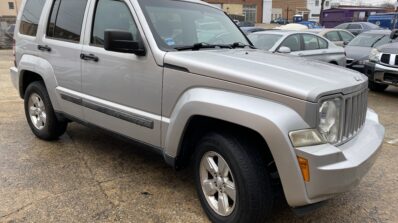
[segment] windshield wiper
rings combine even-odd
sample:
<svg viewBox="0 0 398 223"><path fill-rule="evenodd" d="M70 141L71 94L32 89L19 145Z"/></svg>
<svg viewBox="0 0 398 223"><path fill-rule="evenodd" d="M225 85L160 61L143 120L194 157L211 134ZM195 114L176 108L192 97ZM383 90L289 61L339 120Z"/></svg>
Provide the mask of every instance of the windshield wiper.
<svg viewBox="0 0 398 223"><path fill-rule="evenodd" d="M217 44L199 43L195 43L195 44L188 46L175 47L174 49L179 50L177 51L190 50L198 50L203 49L220 48L225 48L232 49L233 47L231 45L227 44Z"/></svg>
<svg viewBox="0 0 398 223"><path fill-rule="evenodd" d="M231 46L231 47L235 49L236 48L243 48L248 47L252 49L257 49L253 46L248 44L245 44L241 42L235 42L229 46Z"/></svg>
<svg viewBox="0 0 398 223"><path fill-rule="evenodd" d="M372 47L374 47L375 44L385 37L386 36L382 36L376 40L371 46Z"/></svg>

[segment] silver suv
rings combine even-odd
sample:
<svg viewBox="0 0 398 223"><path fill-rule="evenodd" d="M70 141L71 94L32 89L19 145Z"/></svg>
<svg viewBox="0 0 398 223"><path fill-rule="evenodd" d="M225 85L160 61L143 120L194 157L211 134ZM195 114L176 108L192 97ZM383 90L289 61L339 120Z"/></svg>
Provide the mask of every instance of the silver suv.
<svg viewBox="0 0 398 223"><path fill-rule="evenodd" d="M275 193L281 185L288 204L297 209L320 202L353 188L367 172L374 162L384 137L384 129L379 123L377 114L367 108L367 78L362 74L324 63L283 55L276 55L256 49L231 19L220 10L200 1L175 0L25 0L16 25L16 50L15 67L11 68L11 77L25 103L26 118L34 134L43 140L55 140L64 133L68 122L73 121L102 128L148 145L163 155L166 162L175 168L184 168L191 163L200 202L212 222L261 222L271 214Z"/></svg>

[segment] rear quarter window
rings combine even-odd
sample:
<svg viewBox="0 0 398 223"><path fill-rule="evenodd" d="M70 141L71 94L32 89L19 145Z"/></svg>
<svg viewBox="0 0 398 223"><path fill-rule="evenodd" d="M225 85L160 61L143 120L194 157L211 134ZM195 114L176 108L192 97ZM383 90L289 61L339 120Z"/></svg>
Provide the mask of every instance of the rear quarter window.
<svg viewBox="0 0 398 223"><path fill-rule="evenodd" d="M32 36L36 36L39 22L43 9L46 0L27 0L27 1L23 10L21 20L19 32L22 34Z"/></svg>

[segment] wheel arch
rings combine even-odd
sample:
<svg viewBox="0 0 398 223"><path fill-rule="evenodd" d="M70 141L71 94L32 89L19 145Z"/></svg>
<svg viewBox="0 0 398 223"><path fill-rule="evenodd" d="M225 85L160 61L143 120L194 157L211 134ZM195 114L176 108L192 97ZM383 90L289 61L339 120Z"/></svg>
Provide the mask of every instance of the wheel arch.
<svg viewBox="0 0 398 223"><path fill-rule="evenodd" d="M29 84L35 81L43 81L44 84L50 97L51 102L55 110L60 110L58 102L56 98L56 87L58 86L54 71L50 63L42 58L32 55L23 55L20 61L18 66L19 78L19 93L21 98L24 98L25 91Z"/></svg>
<svg viewBox="0 0 398 223"><path fill-rule="evenodd" d="M308 124L303 120L299 114L292 109L276 102L239 93L229 92L221 90L200 88L195 88L187 91L182 95L174 108L170 118L170 122L164 127L163 132L165 136L164 143L164 155L169 164L179 164L177 160L188 155L180 153L185 149L190 147L186 145L186 137L190 136L191 126L198 127L192 124L207 120L199 125L205 124L209 122L233 127L233 129L246 130L255 137L261 136L261 139L269 149L270 153L276 164L288 203L292 206L304 200L308 200L304 183L298 165L297 158L287 133L293 130L309 128ZM225 129L225 126L221 126L221 129Z"/></svg>

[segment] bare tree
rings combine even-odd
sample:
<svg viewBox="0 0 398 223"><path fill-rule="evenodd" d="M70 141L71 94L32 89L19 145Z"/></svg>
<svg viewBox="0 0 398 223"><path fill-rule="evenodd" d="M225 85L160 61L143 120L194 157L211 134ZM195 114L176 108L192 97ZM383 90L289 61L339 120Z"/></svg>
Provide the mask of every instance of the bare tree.
<svg viewBox="0 0 398 223"><path fill-rule="evenodd" d="M323 23L322 18L323 20L322 14L323 16L324 6L326 0L321 0L321 7L319 17L319 22L322 26Z"/></svg>

